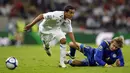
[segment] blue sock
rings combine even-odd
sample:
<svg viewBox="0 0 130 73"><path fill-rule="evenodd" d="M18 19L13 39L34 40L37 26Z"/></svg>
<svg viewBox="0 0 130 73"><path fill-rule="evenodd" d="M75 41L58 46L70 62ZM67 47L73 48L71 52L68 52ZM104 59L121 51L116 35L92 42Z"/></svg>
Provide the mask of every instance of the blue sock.
<svg viewBox="0 0 130 73"><path fill-rule="evenodd" d="M72 65L70 66L75 66L72 62L74 61L70 59L68 62L68 64Z"/></svg>
<svg viewBox="0 0 130 73"><path fill-rule="evenodd" d="M72 59L68 60L68 64L72 64L72 60L70 60Z"/></svg>
<svg viewBox="0 0 130 73"><path fill-rule="evenodd" d="M70 55L74 57L75 55L76 49L75 49L71 47L70 48Z"/></svg>

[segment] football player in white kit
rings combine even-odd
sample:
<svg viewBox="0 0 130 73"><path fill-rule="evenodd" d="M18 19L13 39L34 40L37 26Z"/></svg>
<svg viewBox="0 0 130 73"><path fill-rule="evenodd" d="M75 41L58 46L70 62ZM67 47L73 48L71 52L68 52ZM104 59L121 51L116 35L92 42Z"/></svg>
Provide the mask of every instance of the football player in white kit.
<svg viewBox="0 0 130 73"><path fill-rule="evenodd" d="M50 12L38 15L32 22L27 25L26 25L24 30L26 31L28 30L35 24L41 20L42 20L42 21L39 26L39 31L41 38L41 39L43 42L44 48L46 52L49 55L47 56L51 56L50 47L50 42L55 39L60 42L60 67L64 68L67 66L64 63L66 55L66 40L65 33L61 30L60 25L64 24L68 30L68 34L70 38L76 47L78 47L78 45L77 45L72 31L71 20L74 14L75 10L75 8L69 5L65 7L64 10L65 11L58 11Z"/></svg>

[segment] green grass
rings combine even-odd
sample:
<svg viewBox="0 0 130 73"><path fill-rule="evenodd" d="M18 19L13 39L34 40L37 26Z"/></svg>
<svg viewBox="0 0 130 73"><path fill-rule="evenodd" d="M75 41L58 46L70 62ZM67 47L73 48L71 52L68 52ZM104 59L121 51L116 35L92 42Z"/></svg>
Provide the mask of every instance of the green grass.
<svg viewBox="0 0 130 73"><path fill-rule="evenodd" d="M58 66L59 62L59 54L60 52L59 47L58 45L54 47L50 50L52 50L52 55L51 57L47 56L44 50L43 50L41 45L23 45L25 46L17 47L13 46L7 47L0 47L0 73L130 73L130 46L124 46L124 48L122 50L124 55L125 61L125 66L123 67L114 67L110 68L98 67L72 67L68 65L67 65L68 67L64 69L63 68L59 68ZM17 58L19 63L18 67L14 70L10 70L6 68L5 64L5 60L9 57L12 56L13 56ZM84 57L81 53L77 52L76 58L79 59L83 59ZM96 47L95 45L91 45L90 43L91 46Z"/></svg>

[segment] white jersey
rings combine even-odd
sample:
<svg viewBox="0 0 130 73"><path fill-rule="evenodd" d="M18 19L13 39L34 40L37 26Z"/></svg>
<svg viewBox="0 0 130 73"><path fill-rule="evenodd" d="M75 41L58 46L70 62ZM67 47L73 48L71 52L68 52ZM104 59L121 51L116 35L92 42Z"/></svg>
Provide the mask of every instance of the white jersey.
<svg viewBox="0 0 130 73"><path fill-rule="evenodd" d="M60 29L61 30L60 26L63 24L65 25L68 31L68 32L72 32L71 20L69 19L64 19L64 11L53 11L55 12L50 12L43 14L44 19L43 20L40 24L39 27L39 31L44 33L47 32L54 30L59 30Z"/></svg>

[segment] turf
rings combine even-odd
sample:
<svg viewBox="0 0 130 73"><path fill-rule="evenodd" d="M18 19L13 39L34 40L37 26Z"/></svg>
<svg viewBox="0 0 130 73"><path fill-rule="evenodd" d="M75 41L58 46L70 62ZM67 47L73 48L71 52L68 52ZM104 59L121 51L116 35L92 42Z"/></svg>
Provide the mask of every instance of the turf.
<svg viewBox="0 0 130 73"><path fill-rule="evenodd" d="M60 68L58 67L59 61L59 56L60 52L59 52L60 50L58 45L54 47L50 50L52 50L52 55L51 57L47 56L44 50L43 50L41 45L23 45L25 46L18 47L12 46L4 47L0 47L0 73L130 73L130 56L129 58L130 54L130 46L124 46L124 48L122 49L125 60L125 66L123 67L114 67L110 68L98 67L72 67L68 65L67 64L67 68ZM12 56L13 56L17 58L19 63L18 67L14 70L10 70L6 68L5 64L5 60L9 57ZM79 59L83 59L84 57L81 53L77 52L76 58ZM91 46L96 47L95 45L90 44Z"/></svg>

